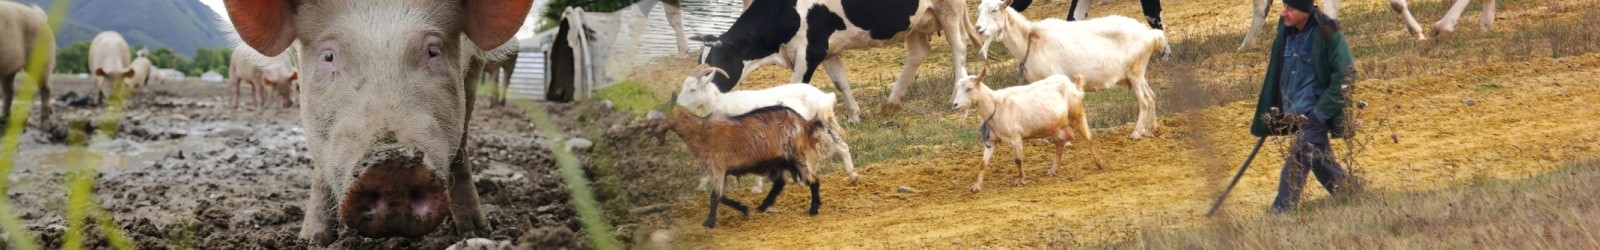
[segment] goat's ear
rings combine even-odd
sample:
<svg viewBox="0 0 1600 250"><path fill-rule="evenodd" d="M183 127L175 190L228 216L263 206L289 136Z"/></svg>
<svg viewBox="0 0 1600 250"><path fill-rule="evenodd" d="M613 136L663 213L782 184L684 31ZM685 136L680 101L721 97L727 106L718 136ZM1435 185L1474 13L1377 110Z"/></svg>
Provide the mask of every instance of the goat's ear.
<svg viewBox="0 0 1600 250"><path fill-rule="evenodd" d="M294 22L294 13L300 1L284 0L227 0L224 5L232 23L243 42L265 55L270 56L275 56L287 49L294 42L296 29Z"/></svg>
<svg viewBox="0 0 1600 250"><path fill-rule="evenodd" d="M497 47L511 39L522 25L533 4L533 0L464 0L462 8L464 12L463 32L480 48L489 49Z"/></svg>
<svg viewBox="0 0 1600 250"><path fill-rule="evenodd" d="M974 79L973 82L976 83L981 83L984 79L986 76L989 69L985 66Z"/></svg>

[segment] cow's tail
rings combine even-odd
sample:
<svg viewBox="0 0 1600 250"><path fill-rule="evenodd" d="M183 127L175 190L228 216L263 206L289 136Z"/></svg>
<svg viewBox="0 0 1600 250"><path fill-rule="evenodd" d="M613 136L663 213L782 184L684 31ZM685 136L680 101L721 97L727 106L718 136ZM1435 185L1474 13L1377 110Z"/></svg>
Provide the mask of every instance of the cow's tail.
<svg viewBox="0 0 1600 250"><path fill-rule="evenodd" d="M1162 50L1161 57L1163 61L1167 60L1172 52L1172 49L1168 41L1168 39L1163 30L1157 29L1152 29L1151 31L1154 35L1154 41L1151 46L1160 46Z"/></svg>

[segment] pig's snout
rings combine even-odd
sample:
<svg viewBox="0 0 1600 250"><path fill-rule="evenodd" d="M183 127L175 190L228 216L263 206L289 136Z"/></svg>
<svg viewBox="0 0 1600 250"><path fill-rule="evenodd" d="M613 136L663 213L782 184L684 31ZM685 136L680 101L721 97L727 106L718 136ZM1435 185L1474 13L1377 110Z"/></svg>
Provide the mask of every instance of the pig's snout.
<svg viewBox="0 0 1600 250"><path fill-rule="evenodd" d="M343 223L363 236L376 238L393 236L416 237L425 235L435 230L449 215L449 198L441 180L433 175L422 159L422 153L406 148L380 150L371 154L360 163L364 168L347 187L339 206L339 215Z"/></svg>

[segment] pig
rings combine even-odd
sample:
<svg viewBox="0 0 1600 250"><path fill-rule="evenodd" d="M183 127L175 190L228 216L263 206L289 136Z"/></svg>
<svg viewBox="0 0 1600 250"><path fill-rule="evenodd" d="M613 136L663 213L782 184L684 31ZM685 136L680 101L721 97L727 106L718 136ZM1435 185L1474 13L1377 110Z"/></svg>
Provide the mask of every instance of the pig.
<svg viewBox="0 0 1600 250"><path fill-rule="evenodd" d="M253 48L243 46L239 46L233 49L230 61L227 81L232 87L232 107L237 108L239 103L240 85L244 85L250 89L252 99L255 107L260 107L263 89L260 82L260 68L250 56L248 53L252 52Z"/></svg>
<svg viewBox="0 0 1600 250"><path fill-rule="evenodd" d="M285 65L277 65L273 66L263 67L260 71L260 82L266 91L263 94L269 97L277 98L282 103L285 108L293 107L295 104L293 95L297 92L298 88L296 81L298 78L298 73L296 69L291 66Z"/></svg>
<svg viewBox="0 0 1600 250"><path fill-rule="evenodd" d="M131 91L140 91L154 80L154 74L152 64L148 57L136 57L129 64L129 70L134 73L125 80L126 85L129 86Z"/></svg>
<svg viewBox="0 0 1600 250"><path fill-rule="evenodd" d="M240 84L250 88L255 108L259 108L271 98L276 97L282 100L285 107L293 107L294 81L298 79L297 63L292 56L286 54L298 53L300 46L292 46L281 56L270 57L261 54L250 47L241 45L234 48L230 60L229 78L228 82L233 86L232 106L237 108L240 94L239 90Z"/></svg>
<svg viewBox="0 0 1600 250"><path fill-rule="evenodd" d="M491 92L491 106L503 106L506 102L506 96L509 89L511 76L515 69L520 47L517 40L513 39L487 53L496 60L487 60L491 58L480 58L480 60L485 60L485 68L483 72L488 74L493 85Z"/></svg>
<svg viewBox="0 0 1600 250"><path fill-rule="evenodd" d="M53 71L55 64L54 57L55 51L53 31L46 26L46 16L43 10L37 6L25 6L18 3L0 1L0 96L3 96L3 111L0 111L0 122L8 121L16 93L15 84L18 74L24 70L32 53L37 50L52 56L45 56L44 74L31 77L37 78L37 95L41 103L40 108L42 117L49 117L51 112L49 84L49 72ZM42 48L35 48L36 44Z"/></svg>
<svg viewBox="0 0 1600 250"><path fill-rule="evenodd" d="M277 56L296 43L300 44L301 87L299 111L312 167L311 188L299 237L322 247L332 242L336 234L332 227L341 224L363 237L417 237L433 232L449 216L454 231L465 236L484 235L492 230L480 207L468 158L473 149L466 137L475 96L477 73L483 71L484 63L471 59L487 48L495 48L513 37L532 7L532 0L225 0L225 8L243 43L268 56Z"/></svg>
<svg viewBox="0 0 1600 250"><path fill-rule="evenodd" d="M91 41L88 60L88 70L94 75L96 88L94 98L96 103L102 103L111 96L111 91L115 90L116 84L122 83L124 79L133 77L136 73L130 64L131 58L131 52L126 42L120 34L114 31L103 31L95 36Z"/></svg>

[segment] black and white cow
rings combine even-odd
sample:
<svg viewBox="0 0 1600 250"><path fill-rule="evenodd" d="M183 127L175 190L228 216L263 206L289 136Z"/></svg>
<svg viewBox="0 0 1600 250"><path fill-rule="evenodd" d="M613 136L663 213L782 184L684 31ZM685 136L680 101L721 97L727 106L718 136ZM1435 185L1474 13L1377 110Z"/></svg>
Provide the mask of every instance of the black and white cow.
<svg viewBox="0 0 1600 250"><path fill-rule="evenodd" d="M852 121L859 121L860 109L850 89L843 65L837 55L845 50L881 46L904 41L907 49L907 58L900 76L891 89L887 111L898 106L906 88L915 80L917 68L931 50L930 40L935 33L942 32L952 48L953 66L956 77L966 77L966 39L972 39L965 0L761 0L753 2L726 32L719 36L697 37L711 47L702 55L701 62L725 70L729 75L691 75L690 78L709 77L723 92L730 91L751 68L768 63L792 66L791 83L809 83L817 66L822 66L844 97Z"/></svg>
<svg viewBox="0 0 1600 250"><path fill-rule="evenodd" d="M1160 0L1140 0L1143 13L1147 19L1147 23L1154 29L1164 29L1161 16L1161 9ZM1066 20L1071 21L1086 19L1090 7L1094 3L1085 2L1088 0L1071 0L1068 14ZM1010 6L1018 12L1022 12L1030 6L1033 0L1013 0Z"/></svg>

